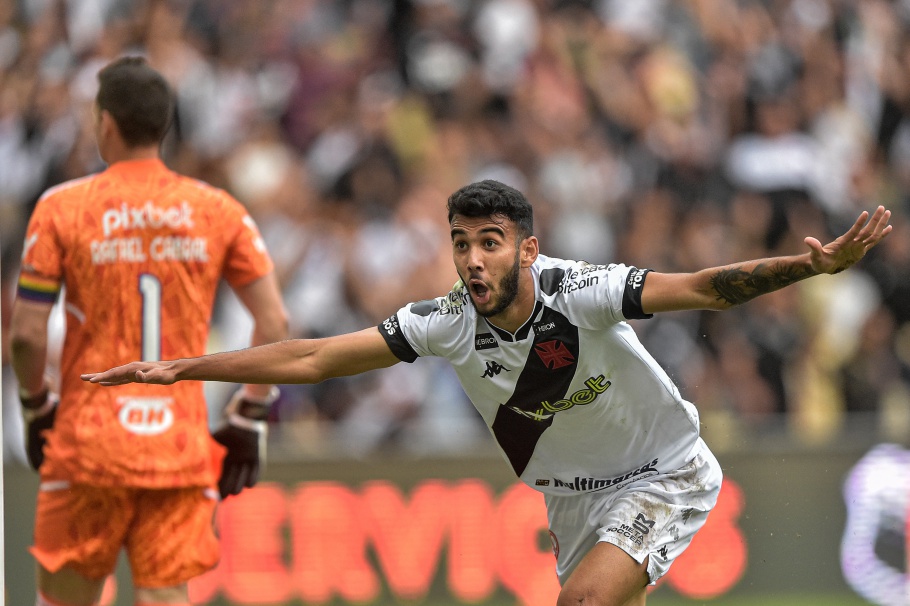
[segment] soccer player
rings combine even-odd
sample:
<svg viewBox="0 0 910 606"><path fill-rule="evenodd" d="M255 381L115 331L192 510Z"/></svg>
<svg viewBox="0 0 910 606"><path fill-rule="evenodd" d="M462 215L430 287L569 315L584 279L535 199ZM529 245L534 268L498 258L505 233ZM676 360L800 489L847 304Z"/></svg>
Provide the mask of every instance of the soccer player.
<svg viewBox="0 0 910 606"><path fill-rule="evenodd" d="M454 263L461 280L445 297L408 304L375 328L318 340L297 340L197 358L153 363L137 362L82 378L109 387L135 382L165 385L184 380L242 380L254 383L311 383L415 360L419 356L443 356L453 365L465 390L488 425L508 463L526 484L544 493L561 590L558 605L644 605L647 585L658 581L701 528L721 489L721 467L700 437L697 411L646 351L626 321L672 310L724 309L821 273L836 273L852 265L891 231L890 212L880 207L870 216L864 211L847 233L824 246L813 237L804 239L810 250L800 255L756 260L689 273L669 274L617 264L599 265L542 256L532 229L532 207L520 192L492 180L466 186L449 197L448 210Z"/></svg>
<svg viewBox="0 0 910 606"><path fill-rule="evenodd" d="M79 369L88 365L113 365L131 359L155 360L204 354L217 286L224 277L253 316L253 345L286 339L286 315L270 258L254 223L241 204L225 192L170 171L161 161L158 148L171 120L173 95L164 79L141 58L125 56L98 72L99 88L94 106L95 133L100 154L109 166L104 172L53 187L42 196L29 222L11 325L12 358L26 423L28 460L40 475L33 554L38 563L38 606L78 606L94 604L123 547L129 556L137 604L189 604L187 581L215 566L220 555L211 520L218 501L256 483L266 415L277 394L273 385L242 386L229 403L226 423L210 435L202 383L148 389L137 385L102 391L79 380ZM68 325L61 357L59 395L45 381L48 314L62 289Z"/></svg>

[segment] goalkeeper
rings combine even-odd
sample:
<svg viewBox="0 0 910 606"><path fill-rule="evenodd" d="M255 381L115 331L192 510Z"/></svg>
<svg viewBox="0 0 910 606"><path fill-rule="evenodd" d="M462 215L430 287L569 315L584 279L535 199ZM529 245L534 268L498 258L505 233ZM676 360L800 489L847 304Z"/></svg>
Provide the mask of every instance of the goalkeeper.
<svg viewBox="0 0 910 606"><path fill-rule="evenodd" d="M120 550L125 548L131 568L137 605L189 605L187 581L216 566L220 551L211 521L218 501L256 483L266 418L278 392L272 385L243 386L230 402L222 426L211 436L201 383L156 389L127 387L115 390L86 389L78 374L86 364L108 366L139 357L147 361L204 354L217 286L224 277L254 318L253 345L286 339L287 321L273 266L256 227L242 205L225 192L168 170L159 157L159 147L172 115L172 95L164 79L142 59L126 57L115 61L98 72L99 87L94 108L94 127L100 155L110 165L103 172L53 188L42 196L30 220L11 326L12 358L26 424L28 461L40 474L33 553L38 563L38 606L77 606L97 603L105 578L113 572ZM48 315L63 286L67 323L58 394L45 381Z"/></svg>

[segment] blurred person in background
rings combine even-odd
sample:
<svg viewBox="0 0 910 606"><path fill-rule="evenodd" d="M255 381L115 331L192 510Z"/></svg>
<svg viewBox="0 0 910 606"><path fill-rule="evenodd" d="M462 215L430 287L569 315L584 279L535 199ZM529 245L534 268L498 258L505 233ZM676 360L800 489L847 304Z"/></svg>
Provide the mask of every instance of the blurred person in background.
<svg viewBox="0 0 910 606"><path fill-rule="evenodd" d="M96 603L106 577L113 572L121 549L127 549L138 604L189 604L187 582L216 565L219 551L213 527L213 513L219 500L257 483L267 416L278 390L267 385L242 386L229 403L224 424L211 435L201 384L153 392L86 390L73 371L88 359L99 365L137 356L147 360L204 353L216 288L224 277L253 317L252 344L274 342L287 337L286 316L271 261L254 222L243 207L226 192L168 170L159 156L159 147L172 118L172 92L162 76L139 57L123 57L98 72L99 87L94 108L96 144L108 168L101 173L67 182L47 191L40 199L29 222L10 328L12 360L26 424L28 461L41 475L32 552L38 563L38 605L81 606ZM57 386L46 381L49 313L58 295L64 299L67 326Z"/></svg>
<svg viewBox="0 0 910 606"><path fill-rule="evenodd" d="M313 383L431 357L446 359L493 435L504 457L522 482L544 494L561 590L557 604L567 606L584 602L614 606L646 604L646 587L661 578L703 525L720 492L722 469L700 436L698 412L637 339L627 320L651 318L655 313L697 309L724 310L817 275L839 273L853 265L890 233L890 212L880 205L872 215L864 211L845 234L823 246L815 237L804 238L808 253L748 261L686 273L662 273L620 264L598 265L543 256L533 232L532 207L522 193L497 181L487 180L460 188L449 199L447 206L454 265L461 279L447 295L406 305L374 328L323 339L303 339L197 358L155 362L135 362L102 372L84 373L83 380L112 387L146 382L156 387L186 380Z"/></svg>
<svg viewBox="0 0 910 606"><path fill-rule="evenodd" d="M68 155L58 151L73 142L63 95L77 120L98 67L126 50L145 52L178 92L178 124L164 145L165 157L176 170L228 189L272 237L314 245L290 246L281 267L283 296L292 318L312 335L310 305L331 309L332 319L319 324L320 336L346 331L377 308L364 285L397 279L394 270L339 272L351 264L331 249L348 250L389 225L395 207L416 185L452 192L464 183L492 177L534 196L538 233L552 243L554 254L571 258L623 258L634 264L688 272L729 258L773 257L802 239L792 225L812 233L842 234L860 209L883 203L895 211L895 235L856 271L717 318L702 311L663 315L637 329L647 345L672 333L678 346L653 351L680 387L702 391L705 412L725 421L710 426L739 440L759 428L792 426L796 439L806 439L804 415L822 421L824 441L852 428L839 393L841 355L857 340L861 326L850 319L870 291L845 286L850 304L838 300L839 284L872 275L882 300L896 318L887 355L902 368L898 383L910 390L910 367L897 342L908 333L906 215L910 202L910 134L906 72L910 19L907 3L873 0L851 3L824 0L784 0L780 2L695 1L355 0L237 2L134 0L72 2L36 0L0 4L0 233L5 277L15 276L25 223L40 192L59 181L99 169L84 122ZM272 231L265 224L297 201L282 192L255 201L237 182L236 154L259 140L263 123L292 164L303 164L305 187L328 229L287 222ZM333 411L313 424L329 442L346 414L330 389L283 396L282 406ZM723 369L724 336L742 323L769 328L744 335L749 359ZM236 334L236 315L217 302L212 337L227 342ZM715 378L726 372L748 378L749 391L729 391ZM674 241L689 241L704 234L698 249L677 255ZM411 300L403 290L387 289L382 299ZM323 267L330 274L315 284L303 277ZM774 148L795 161L766 163ZM7 439L5 452L21 460L16 439ZM381 184L375 196L364 183ZM825 398L809 397L820 386ZM5 423L7 435L20 427Z"/></svg>

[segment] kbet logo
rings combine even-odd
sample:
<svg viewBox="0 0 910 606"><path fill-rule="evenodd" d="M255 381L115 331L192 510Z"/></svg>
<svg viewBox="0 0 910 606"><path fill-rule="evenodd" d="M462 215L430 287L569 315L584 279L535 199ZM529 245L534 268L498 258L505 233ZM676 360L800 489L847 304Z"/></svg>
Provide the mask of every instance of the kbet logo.
<svg viewBox="0 0 910 606"><path fill-rule="evenodd" d="M566 399L557 400L553 402L543 401L540 404L543 409L537 410L538 414L554 413L567 410L577 405L586 405L594 401L598 395L602 394L611 386L612 382L605 379L604 375L598 375L600 376L588 378L584 383L586 387L575 392Z"/></svg>
<svg viewBox="0 0 910 606"><path fill-rule="evenodd" d="M155 229L165 227L176 229L183 227L192 228L194 224L192 217L192 208L185 200L178 206L163 208L156 205L151 201L146 201L142 206L130 206L125 203L121 204L120 209L108 209L102 216L102 224L105 237L109 237L113 231L147 227Z"/></svg>
<svg viewBox="0 0 910 606"><path fill-rule="evenodd" d="M172 409L173 397L117 397L117 403L120 408L118 416L120 423L127 431L139 435L156 435L167 431L174 423L174 414Z"/></svg>

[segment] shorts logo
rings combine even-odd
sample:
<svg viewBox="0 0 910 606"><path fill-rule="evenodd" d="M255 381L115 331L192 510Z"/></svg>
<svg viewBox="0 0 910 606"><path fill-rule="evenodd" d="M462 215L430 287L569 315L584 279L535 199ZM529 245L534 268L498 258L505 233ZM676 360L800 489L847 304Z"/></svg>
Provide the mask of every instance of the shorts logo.
<svg viewBox="0 0 910 606"><path fill-rule="evenodd" d="M548 369L553 370L570 365L576 360L565 344L560 341L554 340L540 343L535 346L535 350L541 360Z"/></svg>
<svg viewBox="0 0 910 606"><path fill-rule="evenodd" d="M639 513L633 523L633 527L637 530L643 534L648 534L653 527L655 522L646 518L642 513Z"/></svg>
<svg viewBox="0 0 910 606"><path fill-rule="evenodd" d="M631 525L623 524L606 528L604 531L614 533L630 541L634 544L639 546L643 545L645 536L649 534L651 529L655 526L655 522L646 518L642 513L639 513Z"/></svg>
<svg viewBox="0 0 910 606"><path fill-rule="evenodd" d="M139 435L157 435L166 431L174 424L174 414L171 408L174 399L170 397L161 397L157 398L151 397L118 397L117 402L120 407L118 417L122 426L131 433Z"/></svg>

